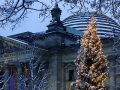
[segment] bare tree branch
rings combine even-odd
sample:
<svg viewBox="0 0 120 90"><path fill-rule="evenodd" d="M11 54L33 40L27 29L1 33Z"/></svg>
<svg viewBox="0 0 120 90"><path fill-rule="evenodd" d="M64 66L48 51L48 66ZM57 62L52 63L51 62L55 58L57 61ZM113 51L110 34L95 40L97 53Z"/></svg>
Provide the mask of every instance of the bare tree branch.
<svg viewBox="0 0 120 90"><path fill-rule="evenodd" d="M98 12L106 14L110 14L111 16L112 17L118 21L120 21L120 0L48 0L52 3L47 3L46 1L42 0L4 0L4 4L3 2L0 6L0 25L1 27L8 24L9 23L13 25L13 28L25 18L30 11L35 11L39 13L39 17L43 17L43 20L49 16L50 12L50 10L55 2L60 3L62 3L64 7L67 6L69 6L68 12L69 11L73 13L86 12L90 12L88 11L94 10ZM37 4L40 7L36 7Z"/></svg>

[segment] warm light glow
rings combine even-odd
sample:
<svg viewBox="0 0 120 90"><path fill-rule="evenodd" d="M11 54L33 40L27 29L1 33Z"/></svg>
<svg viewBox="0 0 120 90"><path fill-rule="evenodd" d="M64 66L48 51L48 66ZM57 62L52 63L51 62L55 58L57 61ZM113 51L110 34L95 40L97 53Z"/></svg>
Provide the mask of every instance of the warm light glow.
<svg viewBox="0 0 120 90"><path fill-rule="evenodd" d="M107 60L103 53L103 46L100 40L100 38L97 34L96 25L96 19L93 17L89 25L87 30L85 32L84 37L81 41L81 44L83 48L83 55L80 56L81 63L79 63L80 65L79 64L80 72L79 70L78 74L81 78L80 79L76 81L77 85L83 85L81 86L80 87L80 88L84 88L86 90L96 90L100 89L101 90L105 90L105 86L104 84L107 78Z"/></svg>

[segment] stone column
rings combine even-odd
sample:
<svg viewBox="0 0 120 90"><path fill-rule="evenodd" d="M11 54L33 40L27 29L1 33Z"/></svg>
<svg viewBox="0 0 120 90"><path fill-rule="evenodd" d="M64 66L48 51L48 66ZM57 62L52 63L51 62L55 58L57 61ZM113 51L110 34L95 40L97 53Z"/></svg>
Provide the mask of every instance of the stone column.
<svg viewBox="0 0 120 90"><path fill-rule="evenodd" d="M62 90L62 85L63 81L62 83L63 79L63 75L62 77L63 73L62 75L63 70L62 72L63 69L61 68L63 68L62 63L62 57L61 50L57 52L60 52L58 53L57 54L57 90Z"/></svg>
<svg viewBox="0 0 120 90"><path fill-rule="evenodd" d="M111 59L111 66L109 70L110 70L110 73L109 78L110 76L109 80L110 80L109 84L110 90L116 90L116 63L116 59L112 59L115 60L115 61L112 61Z"/></svg>
<svg viewBox="0 0 120 90"><path fill-rule="evenodd" d="M54 54L54 57L51 57L50 60L50 64L49 69L50 67L50 72L49 85L47 90L50 90L48 89L53 90L57 90L57 54Z"/></svg>
<svg viewBox="0 0 120 90"><path fill-rule="evenodd" d="M10 80L9 75L9 70L8 66L5 66L4 69L5 70L4 73L5 71L4 78L4 84L3 89L5 90L9 90L9 78Z"/></svg>
<svg viewBox="0 0 120 90"><path fill-rule="evenodd" d="M115 74L113 69L115 68L111 68L110 73L110 79L109 77L110 83L109 84L110 90L114 90L115 88L115 78L114 74Z"/></svg>
<svg viewBox="0 0 120 90"><path fill-rule="evenodd" d="M17 69L17 90L21 89L20 88L20 77L22 73L22 69L20 64L18 64Z"/></svg>
<svg viewBox="0 0 120 90"><path fill-rule="evenodd" d="M55 54L51 56L53 57L50 58L50 67L49 65L50 71L50 75L51 73L49 80L49 85L48 90L62 90L62 57L61 52L56 50L57 51L52 52Z"/></svg>

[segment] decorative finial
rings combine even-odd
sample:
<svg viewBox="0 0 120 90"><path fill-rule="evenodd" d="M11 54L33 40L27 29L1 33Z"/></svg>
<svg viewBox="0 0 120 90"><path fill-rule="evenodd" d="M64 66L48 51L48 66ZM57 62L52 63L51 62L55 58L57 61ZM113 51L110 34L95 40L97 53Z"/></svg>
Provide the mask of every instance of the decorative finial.
<svg viewBox="0 0 120 90"><path fill-rule="evenodd" d="M62 21L60 19L61 13L62 11L59 7L57 0L56 1L56 2L52 10L51 11L52 21L51 19L49 26L48 24L48 28L47 32L54 32L52 31L59 32L65 32L66 30L64 26L63 25ZM64 39L61 44L63 47L64 43ZM57 28L58 26L59 28L60 29Z"/></svg>
<svg viewBox="0 0 120 90"><path fill-rule="evenodd" d="M56 23L60 22L61 9L59 7L57 2L56 2L54 7L51 11L52 19L52 21L50 22L55 23L58 22Z"/></svg>
<svg viewBox="0 0 120 90"><path fill-rule="evenodd" d="M54 8L59 8L58 5L58 3L56 1Z"/></svg>

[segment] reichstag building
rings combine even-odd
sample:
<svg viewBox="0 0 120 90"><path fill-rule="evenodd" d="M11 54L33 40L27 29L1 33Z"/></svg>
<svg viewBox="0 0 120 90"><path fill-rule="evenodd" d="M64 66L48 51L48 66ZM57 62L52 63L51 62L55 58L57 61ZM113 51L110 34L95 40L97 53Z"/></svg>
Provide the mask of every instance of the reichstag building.
<svg viewBox="0 0 120 90"><path fill-rule="evenodd" d="M120 33L120 26L113 20L107 16L101 13L94 12L86 13L82 13L75 15L70 16L62 21L60 19L61 11L57 4L51 11L51 13L52 17L49 25L47 26L48 28L49 29L44 32L35 33L29 32L20 33L18 34L5 37L1 36L0 37L0 43L1 41L0 50L0 90L28 90L26 89L20 89L20 85L21 81L18 77L23 74L26 78L28 78L24 83L28 89L29 90L31 90L33 84L30 80L31 76L31 70L30 65L29 63L33 61L39 57L40 62L44 62L45 66L45 70L48 70L50 74L48 76L47 80L48 84L46 88L46 90L69 90L71 82L75 81L76 76L74 60L75 60L78 54L78 49L80 48L80 44L79 42L80 40L83 36L85 30L86 30L91 18L91 17L95 17L97 21L97 28L98 34L101 38L102 42L104 46L104 52L110 64L109 78L106 82L106 86L107 86L109 90L120 90L120 68L119 61L120 60L116 59L118 54L117 54L113 48L114 44L115 44L116 39L113 37L119 33ZM43 89L38 89L41 90L45 90Z"/></svg>

